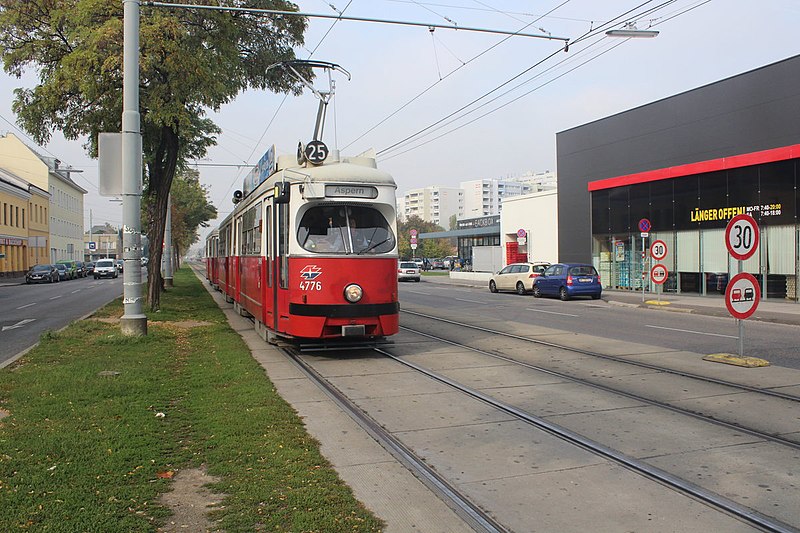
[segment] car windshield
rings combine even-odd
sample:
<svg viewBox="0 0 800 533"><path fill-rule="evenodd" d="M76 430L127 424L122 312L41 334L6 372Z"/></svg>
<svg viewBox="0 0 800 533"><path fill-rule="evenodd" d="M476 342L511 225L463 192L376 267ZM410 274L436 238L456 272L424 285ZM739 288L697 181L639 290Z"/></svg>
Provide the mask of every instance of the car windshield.
<svg viewBox="0 0 800 533"><path fill-rule="evenodd" d="M105 261L99 261L94 265L97 267L109 267L113 266L113 261L109 260Z"/></svg>
<svg viewBox="0 0 800 533"><path fill-rule="evenodd" d="M298 225L297 238L300 245L306 250L317 253L354 254L380 254L390 252L395 248L395 237L386 219L378 210L368 206L334 206L320 205L308 209L302 217Z"/></svg>
<svg viewBox="0 0 800 533"><path fill-rule="evenodd" d="M60 263L55 265L58 270L66 270L66 266L64 264Z"/></svg>
<svg viewBox="0 0 800 533"><path fill-rule="evenodd" d="M45 271L46 272L50 271L52 267L49 265L35 265L32 269L32 271L37 272Z"/></svg>

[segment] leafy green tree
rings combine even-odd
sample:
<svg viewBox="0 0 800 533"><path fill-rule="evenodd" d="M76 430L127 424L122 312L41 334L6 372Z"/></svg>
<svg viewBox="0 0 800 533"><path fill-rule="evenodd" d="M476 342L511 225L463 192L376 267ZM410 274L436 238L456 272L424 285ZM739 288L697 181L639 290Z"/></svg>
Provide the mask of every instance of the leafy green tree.
<svg viewBox="0 0 800 533"><path fill-rule="evenodd" d="M216 111L243 90L251 88L298 94L303 88L280 69L267 69L274 62L294 59L293 47L302 45L307 20L301 17L172 8L142 7L140 25L140 108L145 170L145 195L150 242L150 265L160 265L163 237L168 195L176 172L185 167L186 161L204 156L220 130L205 114L208 109ZM69 140L88 135L87 150L96 157L98 132L120 132L122 107L123 2L107 0L0 0L0 44L5 72L19 77L28 69L38 70L39 84L32 89L16 88L13 108L19 123L39 144L45 144L57 129ZM220 0L220 5L296 11L298 6L283 0ZM149 268L148 272L150 308L158 309L163 285L159 268Z"/></svg>
<svg viewBox="0 0 800 533"><path fill-rule="evenodd" d="M456 230L457 228L457 216L454 214L450 216L449 221L449 230Z"/></svg>
<svg viewBox="0 0 800 533"><path fill-rule="evenodd" d="M454 248L449 239L444 238L440 239L417 239L418 248L413 252L410 245L410 230L415 229L419 234L445 231L442 227L432 222L425 221L416 215L412 215L404 222L398 222L398 228L399 254L401 258L421 257L428 258L442 257L453 254Z"/></svg>
<svg viewBox="0 0 800 533"><path fill-rule="evenodd" d="M180 263L180 259L192 244L198 241L199 235L197 230L201 227L208 227L207 221L217 217L217 209L208 201L208 189L200 183L198 170L186 169L177 173L173 181L171 192L171 214L173 259L173 264L177 269ZM142 220L143 232L148 233L148 220ZM148 210L149 206L144 205L144 211Z"/></svg>

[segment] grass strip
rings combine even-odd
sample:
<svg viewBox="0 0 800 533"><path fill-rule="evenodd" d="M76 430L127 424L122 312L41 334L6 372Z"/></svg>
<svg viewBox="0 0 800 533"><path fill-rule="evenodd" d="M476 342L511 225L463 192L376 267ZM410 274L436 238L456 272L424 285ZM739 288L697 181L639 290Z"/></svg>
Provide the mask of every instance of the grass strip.
<svg viewBox="0 0 800 533"><path fill-rule="evenodd" d="M148 314L148 336L122 337L117 324L93 320L78 321L59 333L43 334L40 344L12 366L0 372L0 408L10 413L0 424L0 531L154 531L165 522L171 511L157 503L160 494L170 489L172 472L202 465L221 480L210 487L225 497L211 516L224 531L380 532L383 524L359 503L319 451L318 443L306 433L301 420L279 394L192 271L185 267L174 274L175 286L162 296L162 311ZM120 299L98 311L94 317L120 317L123 311ZM200 321L205 324L192 326L184 321Z"/></svg>

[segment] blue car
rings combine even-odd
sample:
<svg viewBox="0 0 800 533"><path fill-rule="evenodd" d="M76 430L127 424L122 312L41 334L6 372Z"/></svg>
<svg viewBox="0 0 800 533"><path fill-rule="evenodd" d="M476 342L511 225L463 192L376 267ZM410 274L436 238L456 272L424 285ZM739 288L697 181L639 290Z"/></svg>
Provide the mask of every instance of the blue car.
<svg viewBox="0 0 800 533"><path fill-rule="evenodd" d="M540 275L534 279L533 290L534 297L540 297L546 295L559 296L561 300L566 301L575 296L589 296L593 299L600 299L602 291L602 287L599 274L592 265L584 264L560 263L551 265Z"/></svg>

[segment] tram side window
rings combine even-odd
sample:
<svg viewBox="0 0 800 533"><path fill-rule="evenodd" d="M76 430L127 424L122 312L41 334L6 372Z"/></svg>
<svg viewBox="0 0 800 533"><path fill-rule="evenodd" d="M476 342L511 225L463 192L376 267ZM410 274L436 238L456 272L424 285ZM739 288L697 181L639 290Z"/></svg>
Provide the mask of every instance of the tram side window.
<svg viewBox="0 0 800 533"><path fill-rule="evenodd" d="M308 209L302 217L298 226L297 237L299 243L306 250L317 253L350 254L380 254L392 251L395 245L395 237L384 216L377 210L368 206L319 205Z"/></svg>
<svg viewBox="0 0 800 533"><path fill-rule="evenodd" d="M253 207L249 209L243 214L241 227L242 239L242 255L259 255L261 251L262 216L261 211L261 204L260 202Z"/></svg>

